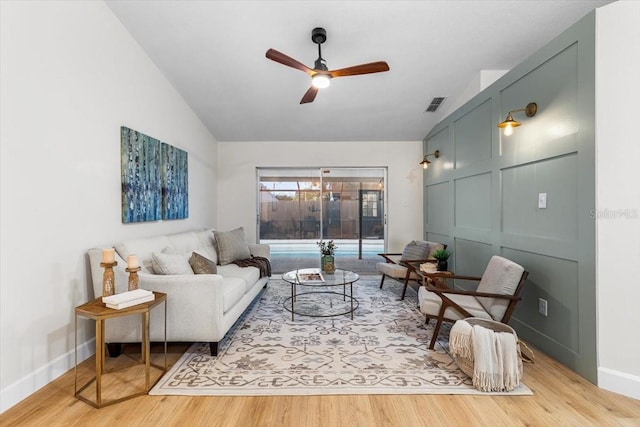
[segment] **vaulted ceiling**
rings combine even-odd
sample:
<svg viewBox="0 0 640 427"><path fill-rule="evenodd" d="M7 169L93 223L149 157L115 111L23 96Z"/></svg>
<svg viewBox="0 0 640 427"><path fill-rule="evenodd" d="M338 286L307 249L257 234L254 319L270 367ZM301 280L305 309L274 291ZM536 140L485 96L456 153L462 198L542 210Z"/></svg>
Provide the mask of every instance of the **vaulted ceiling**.
<svg viewBox="0 0 640 427"><path fill-rule="evenodd" d="M607 0L592 0L408 1L210 1L131 0L106 2L110 8L219 141L420 141L465 94L483 70L507 70L514 67L593 9L611 2ZM311 40L311 29L325 27L328 37L321 50L330 70L376 61L386 61L391 69L387 72L333 79L330 87L321 90L313 103L299 105L300 100L310 85L309 75L265 58L266 50L273 48L312 68L318 48ZM424 112L433 97L447 98L436 113Z"/></svg>

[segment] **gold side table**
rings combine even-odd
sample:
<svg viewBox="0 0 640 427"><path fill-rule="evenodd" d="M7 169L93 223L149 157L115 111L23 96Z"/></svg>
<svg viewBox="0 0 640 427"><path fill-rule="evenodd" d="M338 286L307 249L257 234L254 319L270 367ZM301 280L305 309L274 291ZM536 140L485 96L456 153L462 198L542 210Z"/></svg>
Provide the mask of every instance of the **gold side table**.
<svg viewBox="0 0 640 427"><path fill-rule="evenodd" d="M159 292L154 292L155 300L118 310L107 308L100 297L75 308L75 370L74 393L75 397L96 408L100 408L135 397L147 394L153 385L150 381L150 367L158 368L164 374L167 370L167 337L166 333L167 313L167 295ZM144 364L145 382L143 390L113 400L103 401L102 390L103 376L110 374L119 370L129 368L130 366L110 371L105 370L106 349L105 342L105 322L109 319L135 314L141 314L141 330L142 336L140 364ZM84 385L78 389L78 379L77 368L78 362L77 345L78 316L95 320L96 335L95 370L95 376ZM150 362L150 313L152 309L164 302L164 367ZM96 384L95 402L79 394L95 382Z"/></svg>

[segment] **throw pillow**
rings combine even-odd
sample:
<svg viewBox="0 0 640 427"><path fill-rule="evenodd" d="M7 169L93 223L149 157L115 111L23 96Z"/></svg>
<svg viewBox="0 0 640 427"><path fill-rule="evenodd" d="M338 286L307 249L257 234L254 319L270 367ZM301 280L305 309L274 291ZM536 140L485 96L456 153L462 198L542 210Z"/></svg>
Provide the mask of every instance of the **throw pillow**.
<svg viewBox="0 0 640 427"><path fill-rule="evenodd" d="M193 252L189 260L189 265L190 263L192 269L195 274L217 274L217 269L216 264L212 261L196 252Z"/></svg>
<svg viewBox="0 0 640 427"><path fill-rule="evenodd" d="M433 243L429 242L429 245L430 249L428 259L431 260L435 260L435 258L433 256L434 252L438 250L443 249L445 248L443 244L437 243Z"/></svg>
<svg viewBox="0 0 640 427"><path fill-rule="evenodd" d="M218 253L218 261L220 265L226 265L231 263L236 260L246 259L251 257L248 245L246 242L243 226L228 232L215 232L214 237L217 245Z"/></svg>
<svg viewBox="0 0 640 427"><path fill-rule="evenodd" d="M163 255L164 254L175 255L181 254L178 250L172 247L168 246L162 250Z"/></svg>
<svg viewBox="0 0 640 427"><path fill-rule="evenodd" d="M429 253L429 244L425 242L418 242L414 240L406 245L402 253L401 261L420 260L426 260Z"/></svg>
<svg viewBox="0 0 640 427"><path fill-rule="evenodd" d="M166 275L181 275L179 274L193 275L194 273L187 258L181 254L175 254L155 253L152 253L152 267L155 274Z"/></svg>

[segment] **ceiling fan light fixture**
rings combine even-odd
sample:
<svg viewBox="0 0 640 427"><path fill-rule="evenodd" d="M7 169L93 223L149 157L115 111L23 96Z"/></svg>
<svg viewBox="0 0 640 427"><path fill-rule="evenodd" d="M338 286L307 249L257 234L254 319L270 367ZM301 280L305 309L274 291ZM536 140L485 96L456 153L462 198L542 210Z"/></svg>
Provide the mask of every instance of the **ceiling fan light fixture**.
<svg viewBox="0 0 640 427"><path fill-rule="evenodd" d="M325 74L323 74L317 73L319 74L315 74L312 78L312 85L317 88L320 89L328 87L330 84L330 76Z"/></svg>
<svg viewBox="0 0 640 427"><path fill-rule="evenodd" d="M357 65L335 70L329 70L322 55L321 46L327 39L325 30L321 27L317 27L312 30L312 41L318 45L318 57L315 61L313 69L296 60L274 49L268 49L266 53L267 58L286 66L305 72L311 79L311 86L301 99L300 104L305 104L313 102L320 89L328 87L332 78L370 74L389 71L389 66L386 62L381 61Z"/></svg>

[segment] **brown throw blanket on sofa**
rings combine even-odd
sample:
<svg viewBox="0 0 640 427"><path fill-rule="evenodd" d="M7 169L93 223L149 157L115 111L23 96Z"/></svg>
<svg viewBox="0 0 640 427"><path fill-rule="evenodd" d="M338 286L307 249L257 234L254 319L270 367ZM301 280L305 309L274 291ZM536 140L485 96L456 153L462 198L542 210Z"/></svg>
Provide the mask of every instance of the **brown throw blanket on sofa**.
<svg viewBox="0 0 640 427"><path fill-rule="evenodd" d="M258 257L252 256L251 258L240 260L233 261L233 263L241 267L245 267L252 266L258 268L260 271L260 277L271 276L271 265L269 259L262 257Z"/></svg>

